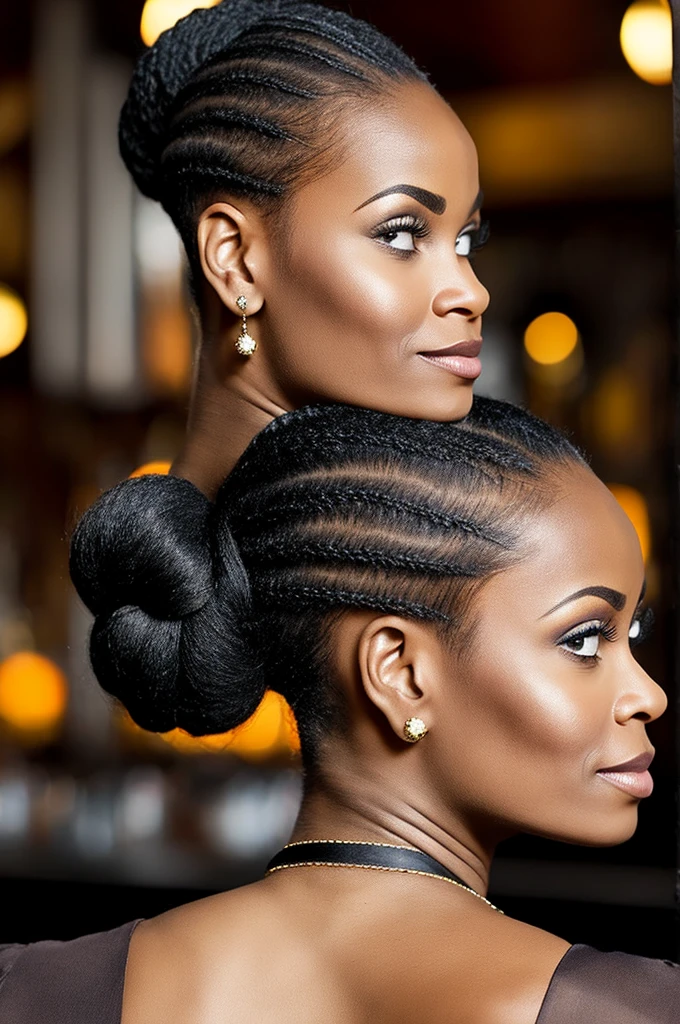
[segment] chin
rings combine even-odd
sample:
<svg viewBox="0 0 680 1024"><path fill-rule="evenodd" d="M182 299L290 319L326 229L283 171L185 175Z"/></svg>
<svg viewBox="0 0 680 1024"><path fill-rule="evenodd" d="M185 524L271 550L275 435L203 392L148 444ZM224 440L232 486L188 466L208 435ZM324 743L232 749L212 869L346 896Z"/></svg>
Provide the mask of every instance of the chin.
<svg viewBox="0 0 680 1024"><path fill-rule="evenodd" d="M575 826L573 830L532 829L530 833L540 837L567 844L595 848L601 848L619 845L629 840L635 833L638 823L638 808L636 803L624 813L614 816L605 814L592 818L587 821L574 822Z"/></svg>
<svg viewBox="0 0 680 1024"><path fill-rule="evenodd" d="M596 848L609 847L619 845L629 840L634 834L637 828L638 821L637 814L637 807L635 811L627 821L613 822L608 823L602 822L600 828L595 828L578 838L562 840L573 844Z"/></svg>
<svg viewBox="0 0 680 1024"><path fill-rule="evenodd" d="M453 395L449 392L440 396L428 394L425 401L413 403L412 410L401 414L412 418L425 419L437 422L454 422L464 418L470 411L473 401L473 391L471 385L457 388Z"/></svg>

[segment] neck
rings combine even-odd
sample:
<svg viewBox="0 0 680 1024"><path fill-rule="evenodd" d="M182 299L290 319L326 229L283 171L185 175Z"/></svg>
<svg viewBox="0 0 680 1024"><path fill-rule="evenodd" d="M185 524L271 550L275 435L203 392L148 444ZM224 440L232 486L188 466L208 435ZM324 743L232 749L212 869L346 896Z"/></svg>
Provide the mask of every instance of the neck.
<svg viewBox="0 0 680 1024"><path fill-rule="evenodd" d="M359 785L329 785L328 780L316 780L307 786L301 809L290 842L331 839L359 842L384 843L409 846L427 853L481 895L486 896L494 844L483 844L460 822L455 822L449 813L444 821L434 815L430 800L420 802L410 793L407 801L385 787L384 780L373 780L362 777Z"/></svg>
<svg viewBox="0 0 680 1024"><path fill-rule="evenodd" d="M224 374L210 352L204 348L199 365L185 441L171 468L173 474L188 479L212 500L223 482L253 438L276 417L287 410L280 398L270 396L272 390L265 382L258 380L257 368L240 359L235 369L231 365Z"/></svg>

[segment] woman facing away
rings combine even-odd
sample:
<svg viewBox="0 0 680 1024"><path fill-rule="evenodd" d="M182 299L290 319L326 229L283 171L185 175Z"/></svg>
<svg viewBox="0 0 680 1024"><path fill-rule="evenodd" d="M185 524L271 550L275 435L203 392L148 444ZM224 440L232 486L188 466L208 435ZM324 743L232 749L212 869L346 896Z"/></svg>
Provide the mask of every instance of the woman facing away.
<svg viewBox="0 0 680 1024"><path fill-rule="evenodd" d="M674 964L576 945L502 914L485 897L497 842L521 831L592 847L621 843L635 832L639 802L651 792L651 746L645 730L666 708L666 697L630 652L646 631L643 562L635 530L613 497L569 442L545 423L511 405L477 397L464 421L435 423L342 405L308 407L277 417L255 437L213 501L183 478L152 476L129 480L103 495L81 520L72 544L72 578L95 616L90 649L97 677L143 727L162 731L178 726L196 734L230 730L251 715L268 687L284 695L296 713L301 737L305 792L293 836L261 881L95 937L0 950L0 1017L4 1024L298 1024L426 1021L430 1024L669 1024L678 1020L680 969Z"/></svg>
<svg viewBox="0 0 680 1024"><path fill-rule="evenodd" d="M253 436L277 415L306 404L333 401L439 421L463 417L470 408L473 383L480 373L481 320L489 295L474 275L469 258L485 239L475 145L458 118L409 57L374 28L341 12L293 0L227 0L215 7L197 10L162 35L138 63L120 121L121 155L142 192L162 202L183 237L200 324L200 339L186 442L172 468L212 497Z"/></svg>

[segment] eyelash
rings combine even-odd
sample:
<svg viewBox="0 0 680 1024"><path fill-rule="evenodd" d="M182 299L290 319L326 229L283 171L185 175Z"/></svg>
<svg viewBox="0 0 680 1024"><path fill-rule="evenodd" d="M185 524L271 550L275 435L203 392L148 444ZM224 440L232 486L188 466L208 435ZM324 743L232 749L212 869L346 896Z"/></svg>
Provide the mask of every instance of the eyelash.
<svg viewBox="0 0 680 1024"><path fill-rule="evenodd" d="M430 226L424 218L411 215L403 215L391 219L376 226L371 233L372 238L378 240L384 239L401 231L405 231L412 234L414 238L424 238L430 235ZM470 238L470 252L468 258L473 259L475 254L487 243L490 235L490 226L488 220L484 220L476 227L467 228L460 232L459 238L465 235ZM396 254L398 258L409 258L413 255L415 250L403 250L390 247L390 251Z"/></svg>
<svg viewBox="0 0 680 1024"><path fill-rule="evenodd" d="M473 258L476 253L483 248L488 241L490 236L490 224L488 219L480 222L479 226L475 229L469 232L471 239L470 254L469 258Z"/></svg>
<svg viewBox="0 0 680 1024"><path fill-rule="evenodd" d="M588 624L562 636L558 642L558 646L572 640L596 636L600 636L608 642L613 642L617 639L618 633L616 626L610 618L604 622ZM646 608L636 615L631 626L637 620L640 624L640 630L637 636L628 640L631 648L635 647L646 640L651 634L654 621L654 614L652 608ZM565 653L577 660L582 664L593 665L600 661L602 657L598 654L592 655L576 654L565 649Z"/></svg>
<svg viewBox="0 0 680 1024"><path fill-rule="evenodd" d="M378 240L403 232L408 232L415 238L426 238L430 233L430 226L424 218L411 215L403 215L389 220L377 226L371 233L371 237ZM403 250L390 247L392 252L396 253L399 258L409 258L414 250Z"/></svg>

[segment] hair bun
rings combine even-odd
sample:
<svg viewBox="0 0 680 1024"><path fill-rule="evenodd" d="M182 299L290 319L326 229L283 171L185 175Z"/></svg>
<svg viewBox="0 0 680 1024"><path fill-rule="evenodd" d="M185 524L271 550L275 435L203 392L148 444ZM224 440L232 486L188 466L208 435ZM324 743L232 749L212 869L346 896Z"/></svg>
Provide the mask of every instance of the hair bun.
<svg viewBox="0 0 680 1024"><path fill-rule="evenodd" d="M174 100L196 71L213 56L223 51L242 34L263 19L279 12L282 7L297 6L288 0L230 0L213 7L196 9L160 35L154 44L137 62L119 122L119 146L124 161L141 192L153 199L161 199L158 176L159 164L170 111Z"/></svg>
<svg viewBox="0 0 680 1024"><path fill-rule="evenodd" d="M176 619L196 611L206 603L213 591L213 580L209 523L212 505L202 492L187 480L174 476L148 475L127 480L102 495L83 515L73 535L70 556L71 576L81 598L95 615L127 605L136 605L157 619Z"/></svg>
<svg viewBox="0 0 680 1024"><path fill-rule="evenodd" d="M102 687L120 700L140 726L160 733L178 726L197 736L226 731L247 719L256 709L265 691L264 678L251 638L251 600L248 576L225 519L215 522L215 507L192 483L179 477L150 475L128 480L102 495L80 520L72 539L70 562L71 574L79 594L96 616L90 639L90 652L94 671Z"/></svg>

